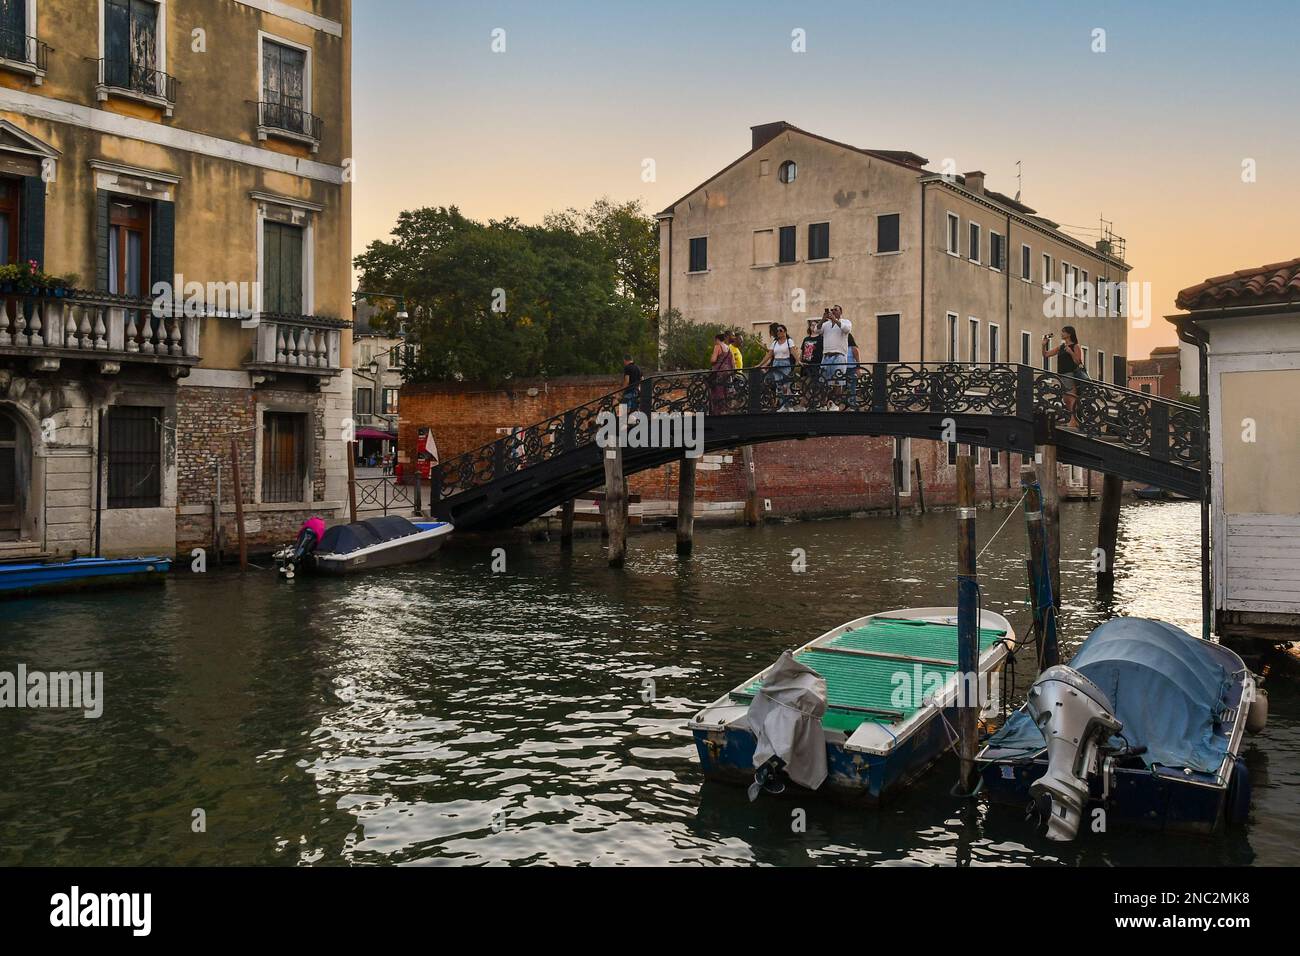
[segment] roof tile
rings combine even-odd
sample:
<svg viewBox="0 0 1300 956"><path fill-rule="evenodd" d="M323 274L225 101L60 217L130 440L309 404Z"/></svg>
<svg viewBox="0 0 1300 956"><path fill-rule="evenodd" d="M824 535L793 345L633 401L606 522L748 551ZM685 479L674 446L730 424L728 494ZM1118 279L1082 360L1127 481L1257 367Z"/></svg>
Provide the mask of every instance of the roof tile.
<svg viewBox="0 0 1300 956"><path fill-rule="evenodd" d="M1300 300L1300 257L1291 260L1243 270L1212 278L1181 291L1176 298L1176 307L1186 310L1198 310L1284 303Z"/></svg>

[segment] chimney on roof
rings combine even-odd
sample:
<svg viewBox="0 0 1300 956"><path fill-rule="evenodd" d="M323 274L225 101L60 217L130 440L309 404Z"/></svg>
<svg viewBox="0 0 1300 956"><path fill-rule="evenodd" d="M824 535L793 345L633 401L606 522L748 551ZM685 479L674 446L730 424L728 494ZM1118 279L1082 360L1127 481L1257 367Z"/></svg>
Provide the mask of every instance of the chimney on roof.
<svg viewBox="0 0 1300 956"><path fill-rule="evenodd" d="M773 139L786 129L789 125L784 121L751 126L752 142L751 150L755 150Z"/></svg>
<svg viewBox="0 0 1300 956"><path fill-rule="evenodd" d="M964 173L964 183L967 189L981 195L984 193L984 186L985 172L976 170Z"/></svg>

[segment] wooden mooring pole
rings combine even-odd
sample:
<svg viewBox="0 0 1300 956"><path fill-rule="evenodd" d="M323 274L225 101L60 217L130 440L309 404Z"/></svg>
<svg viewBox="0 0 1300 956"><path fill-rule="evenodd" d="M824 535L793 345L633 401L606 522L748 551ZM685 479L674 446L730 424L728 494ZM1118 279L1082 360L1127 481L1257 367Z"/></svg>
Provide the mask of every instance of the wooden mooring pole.
<svg viewBox="0 0 1300 956"><path fill-rule="evenodd" d="M757 527L762 522L762 512L759 506L753 446L747 445L741 448L743 468L746 484L746 496L744 514L746 526Z"/></svg>
<svg viewBox="0 0 1300 956"><path fill-rule="evenodd" d="M1024 489L1024 507L1030 555L1028 561L1030 597L1037 659L1041 668L1058 662L1055 607L1050 596L1050 575L1047 569L1046 550L1046 526L1040 482L1034 466L1025 463L1021 469L1021 484Z"/></svg>
<svg viewBox="0 0 1300 956"><path fill-rule="evenodd" d="M350 523L357 523L356 477L355 472L356 448L356 441L351 441L346 444L348 458L347 463L349 505Z"/></svg>
<svg viewBox="0 0 1300 956"><path fill-rule="evenodd" d="M693 458L684 458L680 461L676 525L676 549L678 554L685 556L691 554L693 547L694 517L697 459Z"/></svg>
<svg viewBox="0 0 1300 956"><path fill-rule="evenodd" d="M975 762L978 743L979 681L978 660L979 656L978 585L976 559L975 516L975 477L974 466L969 454L959 455L957 462L958 508L958 730L960 741L960 765L959 790L966 795L973 794L977 780Z"/></svg>
<svg viewBox="0 0 1300 956"><path fill-rule="evenodd" d="M925 505L923 480L920 459L916 458L913 462L915 476L916 494L916 498L920 514L925 514L926 510Z"/></svg>
<svg viewBox="0 0 1300 956"><path fill-rule="evenodd" d="M1042 506L1052 598L1057 610L1061 605L1060 562L1060 525L1057 450L1055 445L1045 445L1040 448L1041 466L1038 470L1038 478L1042 491Z"/></svg>
<svg viewBox="0 0 1300 956"><path fill-rule="evenodd" d="M561 550L572 550L573 544L575 503L574 499L567 499L562 506L560 542Z"/></svg>
<svg viewBox="0 0 1300 956"><path fill-rule="evenodd" d="M245 571L248 567L243 506L243 492L239 466L239 451L237 439L232 437L231 442L233 484L234 488L233 493L235 506L240 565L240 570Z"/></svg>
<svg viewBox="0 0 1300 956"><path fill-rule="evenodd" d="M621 448L616 445L605 449L604 456L605 488L604 506L605 524L608 531L608 566L615 568L623 567L626 554L626 540L627 510L625 506L625 486L623 473Z"/></svg>
<svg viewBox="0 0 1300 956"><path fill-rule="evenodd" d="M1098 545L1100 561L1097 570L1097 596L1107 599L1113 596L1115 579L1114 573L1117 545L1118 530L1121 506L1123 480L1118 476L1107 474L1103 475L1101 509L1098 530Z"/></svg>

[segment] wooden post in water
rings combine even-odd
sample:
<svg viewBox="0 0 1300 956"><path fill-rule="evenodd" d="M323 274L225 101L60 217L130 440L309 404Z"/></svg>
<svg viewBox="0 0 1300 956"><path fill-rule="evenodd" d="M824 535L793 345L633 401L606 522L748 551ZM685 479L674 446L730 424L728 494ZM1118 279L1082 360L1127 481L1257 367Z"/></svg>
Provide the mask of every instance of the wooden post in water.
<svg viewBox="0 0 1300 956"><path fill-rule="evenodd" d="M1057 450L1056 445L1045 445L1040 448L1042 466L1038 469L1039 483L1042 489L1042 505L1052 602L1059 611L1061 604L1060 573L1060 534Z"/></svg>
<svg viewBox="0 0 1300 956"><path fill-rule="evenodd" d="M351 441L346 444L348 458L347 464L349 505L350 523L357 523L356 478L355 471L356 449L356 441Z"/></svg>
<svg viewBox="0 0 1300 956"><path fill-rule="evenodd" d="M893 500L893 516L901 516L900 497L902 477L901 473L902 461L898 454L898 443L895 439L895 446L894 456L891 460L891 473Z"/></svg>
<svg viewBox="0 0 1300 956"><path fill-rule="evenodd" d="M626 554L626 538L627 512L625 506L625 489L621 448L617 444L604 450L605 493L604 502L605 523L608 530L608 566L615 568L623 567Z"/></svg>
<svg viewBox="0 0 1300 956"><path fill-rule="evenodd" d="M987 468L987 476L989 503L990 511L996 508L995 492L992 467L992 449L985 449L985 457Z"/></svg>
<svg viewBox="0 0 1300 956"><path fill-rule="evenodd" d="M696 483L696 472L698 459L686 457L680 461L676 526L676 550L679 555L689 555L693 549L694 510Z"/></svg>
<svg viewBox="0 0 1300 956"><path fill-rule="evenodd" d="M1101 553L1102 564L1097 571L1097 592L1099 597L1109 598L1113 595L1115 578L1114 574L1123 480L1118 476L1106 474L1103 476L1101 510L1098 532L1098 548Z"/></svg>
<svg viewBox="0 0 1300 956"><path fill-rule="evenodd" d="M920 514L925 514L926 508L925 509L924 490L921 464L918 456L913 462L915 474L916 494L916 498L919 508Z"/></svg>
<svg viewBox="0 0 1300 956"><path fill-rule="evenodd" d="M573 536L575 505L575 500L571 498L564 502L561 513L561 529L560 542L562 550L571 550L573 546Z"/></svg>
<svg viewBox="0 0 1300 956"><path fill-rule="evenodd" d="M976 782L975 758L978 742L979 682L979 635L975 524L975 477L974 466L969 454L959 455L957 462L958 508L958 698L958 730L960 741L960 766L959 789L965 795L973 794Z"/></svg>
<svg viewBox="0 0 1300 956"><path fill-rule="evenodd" d="M238 439L231 437L232 470L234 489L233 493L235 505L240 565L241 572L248 568L243 505L243 492L239 466L239 456Z"/></svg>
<svg viewBox="0 0 1300 956"><path fill-rule="evenodd" d="M1051 606L1048 594L1049 573L1047 569L1046 521L1044 515L1041 485L1033 465L1026 463L1021 467L1021 484L1025 490L1024 505L1030 554L1028 562L1031 606L1037 657L1041 668L1058 662L1055 607Z"/></svg>
<svg viewBox="0 0 1300 956"><path fill-rule="evenodd" d="M756 473L752 446L748 445L742 447L742 459L746 484L746 496L744 514L746 525L750 527L758 526L761 522L761 513L758 500L756 481Z"/></svg>

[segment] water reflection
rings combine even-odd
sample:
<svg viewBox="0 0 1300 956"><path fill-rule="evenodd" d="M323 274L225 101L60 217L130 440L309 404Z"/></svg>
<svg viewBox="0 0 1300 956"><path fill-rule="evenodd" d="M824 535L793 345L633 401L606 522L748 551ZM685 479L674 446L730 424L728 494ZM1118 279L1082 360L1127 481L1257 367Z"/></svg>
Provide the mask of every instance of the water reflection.
<svg viewBox="0 0 1300 956"><path fill-rule="evenodd" d="M949 793L956 765L942 763L897 803L876 813L825 801L746 800L742 790L702 782L684 723L694 711L772 660L783 649L869 610L954 602L954 517L935 513L921 518L838 520L742 529L700 529L694 558L678 559L669 533L635 537L624 573L605 569L598 541L580 541L571 556L551 544L508 544L508 574L490 573L490 540L447 548L432 565L351 579L278 582L270 574L179 576L159 590L5 604L0 667L105 670L107 704L100 722L61 712L0 711L0 749L9 772L0 785L1 863L401 863L1051 865L1298 863L1300 708L1291 689L1274 681L1270 729L1246 751L1256 788L1252 825L1221 837L1176 839L1120 833L1063 847L1034 839L1018 812L980 807L968 820ZM1199 628L1199 517L1195 503L1133 503L1123 509L1114 609ZM1097 505L1064 506L1062 644L1067 654L1107 615L1093 597L1092 564ZM1023 523L1014 517L980 560L985 603L1026 631ZM981 547L1007 515L999 510L978 519ZM206 812L207 833L192 832L193 809ZM806 552L807 573L792 571L794 549ZM791 828L794 809L806 812L806 833ZM1033 663L1021 654L1021 684Z"/></svg>

